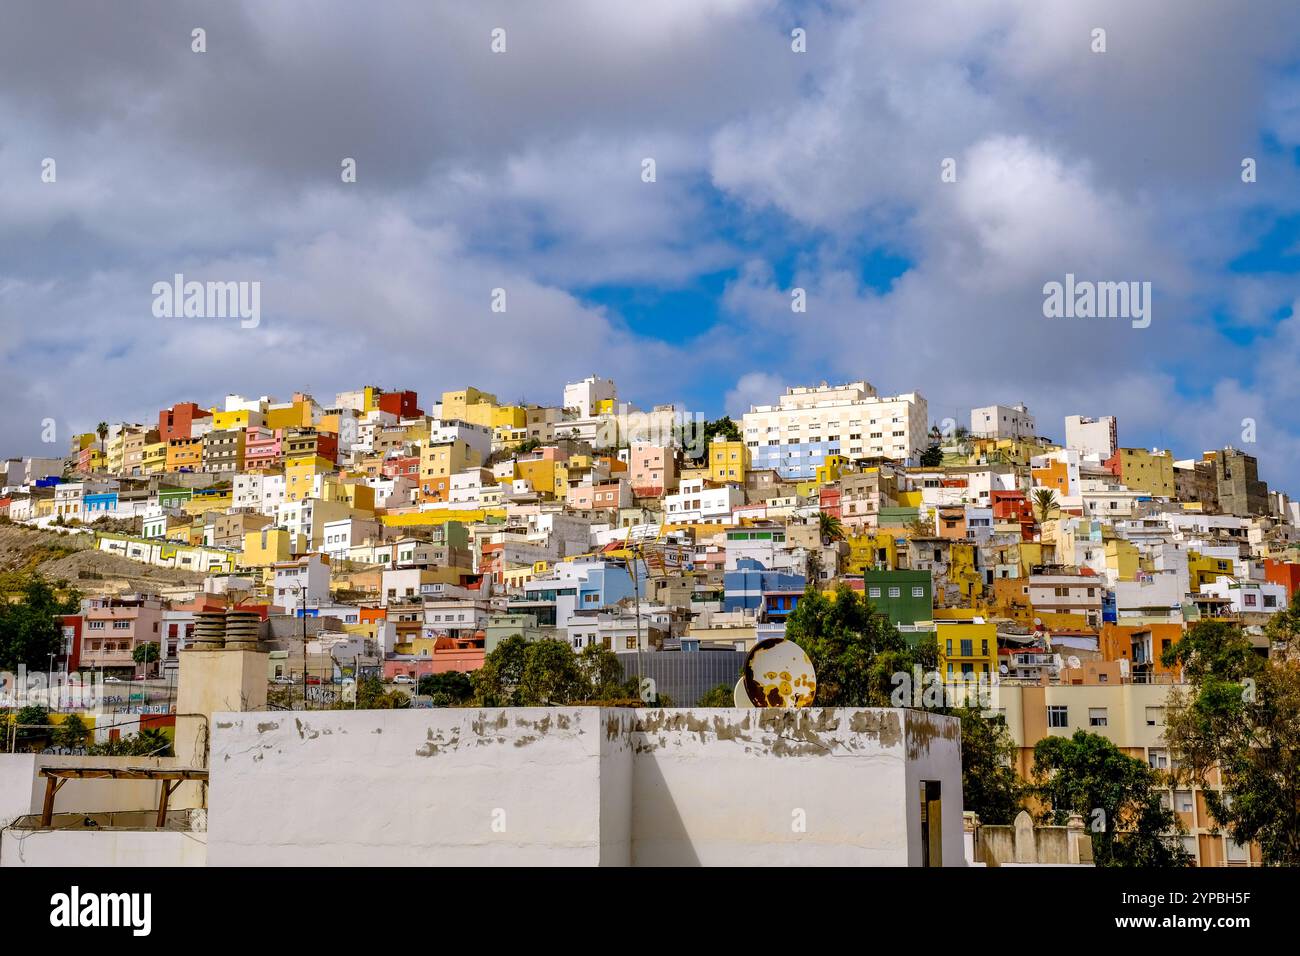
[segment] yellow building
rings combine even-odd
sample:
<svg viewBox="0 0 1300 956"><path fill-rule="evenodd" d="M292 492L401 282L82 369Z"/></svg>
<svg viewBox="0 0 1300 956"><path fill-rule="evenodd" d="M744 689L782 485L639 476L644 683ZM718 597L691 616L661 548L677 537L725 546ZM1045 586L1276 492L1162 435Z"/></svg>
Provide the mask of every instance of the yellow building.
<svg viewBox="0 0 1300 956"><path fill-rule="evenodd" d="M1173 456L1169 450L1160 451L1137 448L1122 448L1118 450L1121 482L1130 490L1139 491L1155 496L1173 499L1175 495Z"/></svg>
<svg viewBox="0 0 1300 956"><path fill-rule="evenodd" d="M534 459L515 462L519 478L529 481L537 493L553 497L563 497L567 491L567 479L568 469L565 462L547 459Z"/></svg>
<svg viewBox="0 0 1300 956"><path fill-rule="evenodd" d="M424 501L448 501L451 476L461 471L482 466L482 454L460 439L425 445L421 450L420 473L420 486L421 496Z"/></svg>
<svg viewBox="0 0 1300 956"><path fill-rule="evenodd" d="M268 528L246 532L243 538L242 552L238 559L238 565L247 568L267 568L276 563L289 561L306 550L306 536L280 528Z"/></svg>
<svg viewBox="0 0 1300 956"><path fill-rule="evenodd" d="M1105 541L1105 554L1106 566L1108 570L1115 573L1120 581L1134 581L1140 566L1140 554L1136 546L1126 539L1111 538Z"/></svg>
<svg viewBox="0 0 1300 956"><path fill-rule="evenodd" d="M828 454L821 465L816 467L816 484L820 487L839 481L849 462L848 458L840 455Z"/></svg>
<svg viewBox="0 0 1300 956"><path fill-rule="evenodd" d="M147 475L164 473L166 470L168 443L162 440L161 442L149 443L144 446L141 467L142 473Z"/></svg>
<svg viewBox="0 0 1300 956"><path fill-rule="evenodd" d="M743 483L747 472L751 465L751 453L743 441L714 441L709 446L708 479L716 483Z"/></svg>
<svg viewBox="0 0 1300 956"><path fill-rule="evenodd" d="M313 455L287 459L284 465L286 497L286 501L298 501L313 496L317 475L323 476L332 472L334 467L333 463L323 457Z"/></svg>
<svg viewBox="0 0 1300 956"><path fill-rule="evenodd" d="M1188 565L1190 588L1192 592L1199 592L1204 584L1213 584L1219 576L1234 574L1234 565L1231 559L1206 556L1192 550L1188 555Z"/></svg>
<svg viewBox="0 0 1300 956"><path fill-rule="evenodd" d="M263 426L271 429L306 428L313 426L311 401L301 400L281 405L268 406L263 413Z"/></svg>
<svg viewBox="0 0 1300 956"><path fill-rule="evenodd" d="M364 512L366 516L372 515L375 509L374 488L361 481L347 481L332 475L323 479L320 497L322 500L342 502L359 512Z"/></svg>
<svg viewBox="0 0 1300 956"><path fill-rule="evenodd" d="M253 420L254 412L249 409L242 409L230 411L220 410L215 407L211 409L212 415L212 431L247 429L252 424L257 424Z"/></svg>
<svg viewBox="0 0 1300 956"><path fill-rule="evenodd" d="M893 534L886 532L847 537L846 541L849 549L849 554L845 562L845 573L851 575L860 575L869 570L883 567L890 570L898 570L898 558L896 540Z"/></svg>
<svg viewBox="0 0 1300 956"><path fill-rule="evenodd" d="M975 612L964 609L935 608L935 633L938 645L940 675L945 684L971 679L991 681L998 670L997 631L995 624L982 618L975 620ZM944 619L955 612L962 616Z"/></svg>

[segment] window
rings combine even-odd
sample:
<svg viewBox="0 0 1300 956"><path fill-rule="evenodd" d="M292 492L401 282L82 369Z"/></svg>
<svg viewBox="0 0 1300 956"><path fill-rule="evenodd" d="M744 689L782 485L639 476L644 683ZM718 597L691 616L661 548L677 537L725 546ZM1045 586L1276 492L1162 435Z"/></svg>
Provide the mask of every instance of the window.
<svg viewBox="0 0 1300 956"><path fill-rule="evenodd" d="M1094 727L1103 727L1108 726L1108 713L1107 708L1103 707L1097 708L1089 708L1089 726Z"/></svg>
<svg viewBox="0 0 1300 956"><path fill-rule="evenodd" d="M917 598L924 598L924 587L920 586L914 586L912 589L912 597Z"/></svg>
<svg viewBox="0 0 1300 956"><path fill-rule="evenodd" d="M1147 726L1156 726L1163 725L1165 708L1159 706L1145 707L1145 718Z"/></svg>
<svg viewBox="0 0 1300 956"><path fill-rule="evenodd" d="M901 590L899 587L891 586L888 590L888 596L891 598L899 598L901 595Z"/></svg>
<svg viewBox="0 0 1300 956"><path fill-rule="evenodd" d="M880 587L869 587L868 590L868 596L872 598L881 598L881 591Z"/></svg>
<svg viewBox="0 0 1300 956"><path fill-rule="evenodd" d="M1176 791L1174 795L1174 808L1177 812L1184 813L1193 813L1193 795L1192 791Z"/></svg>
<svg viewBox="0 0 1300 956"><path fill-rule="evenodd" d="M973 641L970 639L962 639L960 642L961 656L966 657L973 656Z"/></svg>
<svg viewBox="0 0 1300 956"><path fill-rule="evenodd" d="M1168 754L1166 750L1162 748L1149 748L1148 753L1148 761L1149 765L1152 769L1167 770L1169 766Z"/></svg>
<svg viewBox="0 0 1300 956"><path fill-rule="evenodd" d="M1064 728L1068 727L1068 707L1061 705L1053 705L1047 707L1048 724L1049 728Z"/></svg>

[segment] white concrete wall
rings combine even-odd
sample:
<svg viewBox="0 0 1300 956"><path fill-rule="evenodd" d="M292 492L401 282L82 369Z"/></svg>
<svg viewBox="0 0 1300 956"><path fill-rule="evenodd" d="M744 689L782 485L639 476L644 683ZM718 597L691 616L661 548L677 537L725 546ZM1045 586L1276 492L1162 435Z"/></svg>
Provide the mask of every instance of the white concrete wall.
<svg viewBox="0 0 1300 956"><path fill-rule="evenodd" d="M603 732L599 708L515 708L511 709L225 713L214 715L209 810L210 862L215 865L483 865L506 864L594 865L600 862L600 773Z"/></svg>
<svg viewBox="0 0 1300 956"><path fill-rule="evenodd" d="M963 865L959 725L954 719L890 709L815 709L811 710L520 708L294 713L226 713L213 716L208 858L215 865L349 864L797 865L804 864L910 865L920 864L919 781L942 782L944 863Z"/></svg>
<svg viewBox="0 0 1300 956"><path fill-rule="evenodd" d="M7 826L20 816L41 813L47 781L38 774L43 767L143 768L170 769L188 765L173 758L80 756L45 754L0 754L0 827ZM55 799L55 813L81 813L155 809L159 802L161 783L157 781L102 778L70 779L59 789ZM201 784L183 782L169 798L169 807L174 810L200 806L202 801Z"/></svg>
<svg viewBox="0 0 1300 956"><path fill-rule="evenodd" d="M3 850L0 854L0 867L91 867L146 866L165 867L205 865L207 856L206 833L172 830L79 830L54 830L6 831L3 838Z"/></svg>

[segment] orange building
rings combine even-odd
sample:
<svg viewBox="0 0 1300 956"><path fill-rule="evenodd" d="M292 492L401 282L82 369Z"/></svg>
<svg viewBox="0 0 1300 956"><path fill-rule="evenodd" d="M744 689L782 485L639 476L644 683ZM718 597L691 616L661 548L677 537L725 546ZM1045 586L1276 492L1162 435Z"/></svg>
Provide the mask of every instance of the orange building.
<svg viewBox="0 0 1300 956"><path fill-rule="evenodd" d="M1180 668L1169 669L1161 661L1165 649L1181 640L1184 626L1180 623L1122 624L1108 622L1103 624L1099 640L1099 649L1104 660L1113 661L1128 660L1131 678L1141 680L1137 675L1145 674L1157 682L1169 682L1180 678Z"/></svg>

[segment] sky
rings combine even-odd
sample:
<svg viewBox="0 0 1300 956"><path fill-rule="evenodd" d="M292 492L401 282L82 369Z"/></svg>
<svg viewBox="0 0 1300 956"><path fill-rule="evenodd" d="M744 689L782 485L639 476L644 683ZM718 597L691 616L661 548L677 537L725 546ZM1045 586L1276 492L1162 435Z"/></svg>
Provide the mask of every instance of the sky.
<svg viewBox="0 0 1300 956"><path fill-rule="evenodd" d="M883 394L921 392L935 421L967 422L972 406L1026 402L1044 435L1062 440L1064 415L1118 415L1121 445L1170 448L1182 459L1229 443L1257 456L1269 486L1300 493L1300 51L1300 6L1290 0L1103 2L1075 0L819 0L549 0L538 2L251 0L222 3L7 0L0 18L0 455L63 454L70 436L102 420L148 422L171 403L311 391L320 401L365 383L435 395L472 384L506 399L558 405L565 382L599 373L641 408L673 401L712 417L775 401L786 385L867 380ZM155 317L153 285L180 273L189 280L260 282L261 320ZM1151 282L1152 320L1045 317L1043 285L1070 275L1096 282ZM356 160L356 182L343 182L343 159ZM493 289L505 289L506 312L492 311ZM806 312L792 310L792 290L805 290Z"/></svg>

